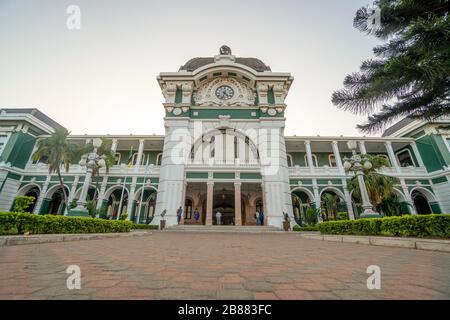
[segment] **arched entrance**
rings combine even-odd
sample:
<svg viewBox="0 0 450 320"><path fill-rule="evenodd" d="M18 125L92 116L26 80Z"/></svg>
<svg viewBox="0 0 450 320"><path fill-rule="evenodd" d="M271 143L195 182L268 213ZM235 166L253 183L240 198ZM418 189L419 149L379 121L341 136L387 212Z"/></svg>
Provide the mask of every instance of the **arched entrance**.
<svg viewBox="0 0 450 320"><path fill-rule="evenodd" d="M26 210L26 212L28 212L33 213L35 209L37 201L40 195L40 189L37 185L33 184L32 184L24 186L18 193L18 196L25 196L34 198L33 201Z"/></svg>
<svg viewBox="0 0 450 320"><path fill-rule="evenodd" d="M321 197L321 201L322 217L324 221L331 220L337 220L337 213L340 211L348 211L344 206L345 203L343 194L337 189L328 187L322 191L320 197Z"/></svg>
<svg viewBox="0 0 450 320"><path fill-rule="evenodd" d="M417 190L412 191L412 197L414 205L418 214L431 214L432 210L427 198L424 194Z"/></svg>
<svg viewBox="0 0 450 320"><path fill-rule="evenodd" d="M63 189L59 186L58 185L53 191L50 196L50 200L48 204L48 209L43 212L45 214L50 214L59 215L64 214L66 207L65 203L64 202L64 198ZM67 198L69 194L69 191L67 187L64 188ZM47 195L49 196L49 192Z"/></svg>
<svg viewBox="0 0 450 320"><path fill-rule="evenodd" d="M134 222L141 224L149 224L153 220L155 211L156 204L157 192L155 188L151 186L139 189L136 193L135 199L136 203L135 205L135 209L131 218Z"/></svg>
<svg viewBox="0 0 450 320"><path fill-rule="evenodd" d="M127 213L128 199L128 190L122 186L116 186L109 189L105 194L104 207L105 207L106 215L109 219L115 220L119 218L119 214L123 213Z"/></svg>
<svg viewBox="0 0 450 320"><path fill-rule="evenodd" d="M309 195L309 191L308 191L301 189L297 189L292 192L292 198L294 218L295 218L297 224L301 225L305 223L306 219L306 212L313 202L313 200L312 195Z"/></svg>
<svg viewBox="0 0 450 320"><path fill-rule="evenodd" d="M220 225L235 225L235 210L234 195L234 191L224 187L220 190L217 190L214 195L213 200L213 224L216 225L218 224L217 217L217 212L220 212L222 216Z"/></svg>

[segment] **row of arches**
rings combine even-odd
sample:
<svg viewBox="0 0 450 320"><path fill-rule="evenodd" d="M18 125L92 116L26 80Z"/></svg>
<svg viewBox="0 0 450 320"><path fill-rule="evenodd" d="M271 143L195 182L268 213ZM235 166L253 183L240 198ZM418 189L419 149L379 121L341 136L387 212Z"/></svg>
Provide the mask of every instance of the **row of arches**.
<svg viewBox="0 0 450 320"><path fill-rule="evenodd" d="M336 219L336 213L341 211L346 212L348 211L344 193L336 187L328 187L323 189L319 194L320 201L316 202L314 195L310 190L304 187L298 187L292 190L292 199L294 216L297 222L304 221L306 218L306 211L311 207L316 207L319 202L322 213L325 214L325 219L333 218ZM438 202L432 192L425 188L421 187L415 187L409 192L412 200L415 212L419 214L429 214L433 213L432 204ZM406 198L400 190L394 188L393 194L402 204L407 202ZM335 206L333 212L327 207L327 195L335 196L336 200ZM359 203L350 195L353 203L351 204L353 211L357 215L363 211ZM411 209L406 205L402 207L402 214L411 212Z"/></svg>
<svg viewBox="0 0 450 320"><path fill-rule="evenodd" d="M156 203L157 188L151 186L147 186L138 188L135 193L134 198L130 200L128 187L123 188L123 185L115 185L106 190L101 204L98 203L99 199L99 191L94 184L89 187L86 201L93 201L95 205L103 215L111 219L116 219L119 213L127 213L132 215L133 220L142 222L151 220L154 214ZM18 190L18 196L29 196L34 198L33 203L28 207L27 211L43 214L64 214L65 208L63 189L60 185L55 185L48 189L39 208L37 208L38 200L41 195L41 189L39 185L35 184L29 184ZM70 197L69 187L65 185L64 190L68 199L72 199L70 205L74 205L80 196L82 187L78 188L74 193L73 197ZM132 212L127 212L129 201L133 201Z"/></svg>

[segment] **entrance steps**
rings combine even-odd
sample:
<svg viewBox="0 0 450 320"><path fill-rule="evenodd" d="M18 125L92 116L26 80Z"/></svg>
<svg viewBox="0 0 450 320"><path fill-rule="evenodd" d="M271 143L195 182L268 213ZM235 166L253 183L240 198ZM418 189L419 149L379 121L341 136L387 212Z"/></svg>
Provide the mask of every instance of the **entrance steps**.
<svg viewBox="0 0 450 320"><path fill-rule="evenodd" d="M166 232L183 232L206 233L250 233L254 234L267 233L283 233L281 228L270 226L219 226L215 225L211 226L201 225L178 225L169 227L164 230Z"/></svg>

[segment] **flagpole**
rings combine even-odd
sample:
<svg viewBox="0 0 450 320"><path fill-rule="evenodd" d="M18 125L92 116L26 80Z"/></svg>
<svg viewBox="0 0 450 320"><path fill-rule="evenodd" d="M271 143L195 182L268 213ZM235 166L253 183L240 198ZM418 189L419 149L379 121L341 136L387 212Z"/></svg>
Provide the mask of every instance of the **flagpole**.
<svg viewBox="0 0 450 320"><path fill-rule="evenodd" d="M146 179L145 181L148 168L149 157L147 157L147 159L144 174L144 178L142 187L140 200L138 208L138 213L136 219L136 224L138 224L139 223L141 210L143 198L144 193L145 189Z"/></svg>
<svg viewBox="0 0 450 320"><path fill-rule="evenodd" d="M143 185L142 187L140 200L138 208L138 213L136 219L136 224L139 224L140 216L142 205L143 197L145 189L145 176L144 178Z"/></svg>
<svg viewBox="0 0 450 320"><path fill-rule="evenodd" d="M126 180L127 177L125 176L124 180L123 185L121 196L119 204L119 208L118 213L116 220L119 220L120 218L120 216L122 212L122 207L124 194L125 190Z"/></svg>

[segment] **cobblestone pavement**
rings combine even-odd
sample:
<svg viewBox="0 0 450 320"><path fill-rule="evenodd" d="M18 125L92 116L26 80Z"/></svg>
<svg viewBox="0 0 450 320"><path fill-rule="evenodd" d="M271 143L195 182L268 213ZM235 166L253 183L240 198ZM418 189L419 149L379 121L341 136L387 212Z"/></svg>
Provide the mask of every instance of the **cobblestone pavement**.
<svg viewBox="0 0 450 320"><path fill-rule="evenodd" d="M338 243L303 239L294 234L213 234L155 232L151 235L135 238L120 238L4 247L0 248L0 299L393 299L450 299L450 254L446 253L345 243ZM65 271L69 265L78 265L81 269L81 290L67 290L66 280L70 276ZM369 275L365 272L369 265L378 265L381 269L381 290L368 290L366 284Z"/></svg>

